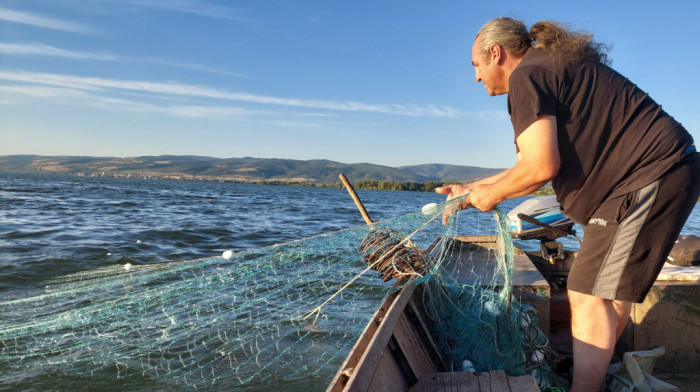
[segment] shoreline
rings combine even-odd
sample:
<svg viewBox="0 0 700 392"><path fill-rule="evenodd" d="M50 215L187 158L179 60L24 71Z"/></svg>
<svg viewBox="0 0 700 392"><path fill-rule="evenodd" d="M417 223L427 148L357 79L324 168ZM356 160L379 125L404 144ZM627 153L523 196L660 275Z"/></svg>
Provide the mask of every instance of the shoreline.
<svg viewBox="0 0 700 392"><path fill-rule="evenodd" d="M69 173L57 171L53 172L22 172L0 171L0 174L18 175L60 176L77 177L100 178L104 177L111 178L146 180L202 181L206 182L233 183L267 185L290 186L321 188L344 188L340 180L336 183L318 183L302 181L298 179L263 179L241 178L222 176L204 176L188 175L179 173L166 175L135 173L116 173L112 172L108 174L82 173ZM423 192L433 192L436 187L457 183L462 183L466 181L437 181L418 182L371 180L357 180L353 185L354 189L365 190L394 191ZM556 194L548 183L538 190L527 196L546 196ZM468 179L467 182L478 179ZM699 197L696 203L700 203Z"/></svg>

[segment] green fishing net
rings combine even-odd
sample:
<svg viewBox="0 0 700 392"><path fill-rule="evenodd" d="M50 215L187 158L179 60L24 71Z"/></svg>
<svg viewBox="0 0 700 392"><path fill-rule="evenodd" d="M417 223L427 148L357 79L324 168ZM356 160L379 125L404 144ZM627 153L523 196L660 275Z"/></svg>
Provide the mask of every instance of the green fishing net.
<svg viewBox="0 0 700 392"><path fill-rule="evenodd" d="M58 277L39 291L21 297L0 299L0 384L16 389L91 387L95 389L152 389L321 390L326 388L382 300L394 289L395 277L386 281L367 265L358 247L369 233L385 229L397 234L419 254L422 264L415 269L397 269L397 276L425 286L423 298L436 344L449 369L483 371L501 369L512 375L533 374L545 385L549 373L545 356L551 355L545 337L538 328L534 310L515 299L510 288L513 252L505 216L471 209L452 216L447 225L441 223L442 211L460 200L423 211L368 225L222 257L148 265L120 265ZM498 247L486 251L491 271L486 274L476 270L469 258L485 250L460 250L463 260L448 265L443 262L456 254L453 235L499 235ZM455 276L460 270L481 277L468 284L459 283Z"/></svg>

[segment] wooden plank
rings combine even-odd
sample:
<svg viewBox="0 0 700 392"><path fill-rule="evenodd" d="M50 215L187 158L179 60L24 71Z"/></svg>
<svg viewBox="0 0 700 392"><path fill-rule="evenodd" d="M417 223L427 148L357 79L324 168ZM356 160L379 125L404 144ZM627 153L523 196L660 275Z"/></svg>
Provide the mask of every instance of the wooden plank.
<svg viewBox="0 0 700 392"><path fill-rule="evenodd" d="M510 392L509 384L508 383L506 373L502 370L489 371L491 377L490 380L491 380L490 384L491 392Z"/></svg>
<svg viewBox="0 0 700 392"><path fill-rule="evenodd" d="M369 386L368 391L387 392L402 392L407 390L410 386L403 377L396 377L403 373L400 365L389 347L387 347L383 354L378 366Z"/></svg>
<svg viewBox="0 0 700 392"><path fill-rule="evenodd" d="M472 372L461 371L459 372L453 372L453 379L454 383L453 390L457 392L479 392L480 390L479 382L477 376Z"/></svg>
<svg viewBox="0 0 700 392"><path fill-rule="evenodd" d="M436 391L447 392L453 392L452 373L450 372L442 372L437 374Z"/></svg>
<svg viewBox="0 0 700 392"><path fill-rule="evenodd" d="M409 392L436 392L437 377L437 373L433 373L431 374L427 374L420 378L416 384L409 389Z"/></svg>
<svg viewBox="0 0 700 392"><path fill-rule="evenodd" d="M437 369L436 371L442 372L448 370L445 366L442 358L425 321L428 317L424 306L421 299L424 294L424 286L419 286L409 302L406 309L407 315L409 315L417 330L419 331L430 356Z"/></svg>
<svg viewBox="0 0 700 392"><path fill-rule="evenodd" d="M531 376L521 376L515 377L507 376L503 370L498 370L483 373L477 376L472 372L461 371L459 372L444 372L427 374L420 378L414 386L408 389L409 392L541 392L535 379Z"/></svg>
<svg viewBox="0 0 700 392"><path fill-rule="evenodd" d="M510 388L510 391L517 392L539 392L540 390L539 386L536 381L534 377L530 376L521 376L517 377L508 377L508 384Z"/></svg>
<svg viewBox="0 0 700 392"><path fill-rule="evenodd" d="M366 326L357 342L354 345L348 356L336 374L327 392L339 392L344 389L353 373L360 360L367 350L372 339L375 336L381 322L398 296L400 292L395 292L389 294L382 303ZM397 282L395 287L401 282Z"/></svg>
<svg viewBox="0 0 700 392"><path fill-rule="evenodd" d="M486 372L483 373L479 375L478 376L478 380L479 384L480 392L491 392L491 387L490 383L491 381L491 377L490 373Z"/></svg>
<svg viewBox="0 0 700 392"><path fill-rule="evenodd" d="M483 235L481 236L454 236L453 239L459 241L467 243L478 244L483 244L483 246L492 247L496 248L497 244L498 236L496 235ZM490 246L486 244L494 244Z"/></svg>
<svg viewBox="0 0 700 392"><path fill-rule="evenodd" d="M404 287L399 293L388 309L385 317L381 322L376 332L368 344L367 349L363 354L348 381L346 388L351 391L367 391L378 366L395 328L404 309L415 289L416 285L412 283Z"/></svg>
<svg viewBox="0 0 700 392"><path fill-rule="evenodd" d="M455 252L447 254L442 266L443 270L450 272L460 284L472 285L478 282L490 282L494 280L494 272L498 271L498 267L497 262L494 258L494 251L484 248L476 247L472 250L463 249L461 252ZM529 258L524 255L515 254L513 257L513 286L544 287L549 287L549 284ZM499 275L495 283L499 286L504 285L504 278Z"/></svg>
<svg viewBox="0 0 700 392"><path fill-rule="evenodd" d="M679 373L700 374L700 281L665 281L657 280L649 292L644 302L634 304L632 308L631 319L633 323L631 340L633 344L629 351L636 351L647 350L652 347L664 346L665 354L659 357L654 367L654 373ZM700 270L700 267L685 267L687 271Z"/></svg>
<svg viewBox="0 0 700 392"><path fill-rule="evenodd" d="M426 346L425 342L417 328L420 327L410 321L405 312L403 312L394 331L394 336L410 367L414 375L418 379L425 374L435 373L441 370L433 362L429 354L430 348Z"/></svg>

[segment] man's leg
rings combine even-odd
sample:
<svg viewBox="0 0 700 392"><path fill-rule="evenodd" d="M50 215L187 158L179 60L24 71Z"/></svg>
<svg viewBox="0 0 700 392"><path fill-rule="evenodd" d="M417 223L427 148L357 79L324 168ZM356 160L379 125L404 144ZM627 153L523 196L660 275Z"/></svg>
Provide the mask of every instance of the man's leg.
<svg viewBox="0 0 700 392"><path fill-rule="evenodd" d="M632 304L628 302L608 300L572 291L568 291L572 314L572 326L574 365L574 372L572 392L597 392L601 388L617 340L628 320Z"/></svg>
<svg viewBox="0 0 700 392"><path fill-rule="evenodd" d="M695 153L666 172L663 177L639 190L620 197L604 201L584 228L584 238L569 274L567 283L572 311L572 327L574 359L574 377L572 392L597 391L602 383L617 340L624 329L630 314L632 302L642 302L651 288L686 220L696 204L700 190L700 154Z"/></svg>
<svg viewBox="0 0 700 392"><path fill-rule="evenodd" d="M616 336L615 343L619 340L626 327L630 317L631 311L633 304L632 302L614 300L613 305L617 316Z"/></svg>

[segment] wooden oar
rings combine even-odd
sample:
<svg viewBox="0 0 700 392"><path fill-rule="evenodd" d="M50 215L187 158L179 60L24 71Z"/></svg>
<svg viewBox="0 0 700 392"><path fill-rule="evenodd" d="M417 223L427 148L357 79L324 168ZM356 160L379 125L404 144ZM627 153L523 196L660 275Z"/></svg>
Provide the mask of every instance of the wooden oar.
<svg viewBox="0 0 700 392"><path fill-rule="evenodd" d="M354 189L346 177L342 172L339 176L340 179L350 194L359 210L362 216L367 224L372 224L373 222L369 216L365 208Z"/></svg>

